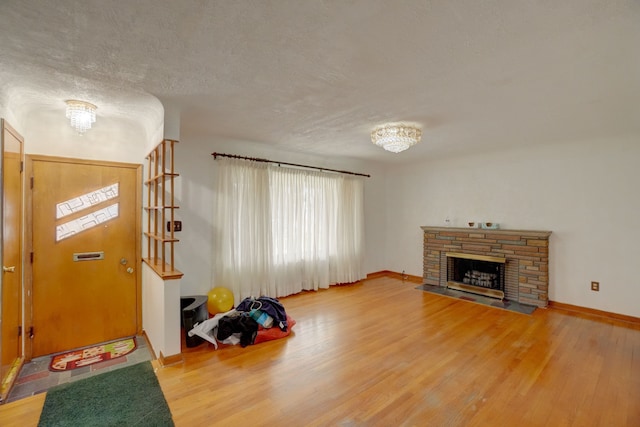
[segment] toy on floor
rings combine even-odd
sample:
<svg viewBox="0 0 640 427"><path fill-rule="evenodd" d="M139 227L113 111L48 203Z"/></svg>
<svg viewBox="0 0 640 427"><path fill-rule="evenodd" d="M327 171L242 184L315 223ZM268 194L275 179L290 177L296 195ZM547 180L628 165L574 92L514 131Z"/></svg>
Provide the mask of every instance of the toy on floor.
<svg viewBox="0 0 640 427"><path fill-rule="evenodd" d="M234 305L234 296L232 292L228 289L223 287L214 287L208 292L207 297L208 295L207 307L210 314L213 315L220 313L229 311Z"/></svg>

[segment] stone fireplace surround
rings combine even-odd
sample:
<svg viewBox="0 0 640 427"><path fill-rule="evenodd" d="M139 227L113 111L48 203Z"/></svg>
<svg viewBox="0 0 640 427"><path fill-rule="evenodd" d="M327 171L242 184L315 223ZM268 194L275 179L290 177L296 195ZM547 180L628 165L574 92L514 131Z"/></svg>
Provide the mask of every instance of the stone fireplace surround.
<svg viewBox="0 0 640 427"><path fill-rule="evenodd" d="M446 252L454 252L505 258L505 299L545 308L548 304L549 276L549 241L550 231L511 230L422 226L424 233L423 258L423 278L426 284L446 287L447 277L447 267Z"/></svg>

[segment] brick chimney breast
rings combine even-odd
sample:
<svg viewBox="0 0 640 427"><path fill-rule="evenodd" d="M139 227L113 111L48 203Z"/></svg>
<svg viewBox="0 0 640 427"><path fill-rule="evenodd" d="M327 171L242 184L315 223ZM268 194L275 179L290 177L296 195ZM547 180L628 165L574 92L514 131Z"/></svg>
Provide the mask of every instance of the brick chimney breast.
<svg viewBox="0 0 640 427"><path fill-rule="evenodd" d="M545 308L548 304L549 276L549 243L550 231L486 229L423 226L424 235L423 256L423 278L426 284L446 287L447 277L446 252L454 252L505 258L505 299Z"/></svg>

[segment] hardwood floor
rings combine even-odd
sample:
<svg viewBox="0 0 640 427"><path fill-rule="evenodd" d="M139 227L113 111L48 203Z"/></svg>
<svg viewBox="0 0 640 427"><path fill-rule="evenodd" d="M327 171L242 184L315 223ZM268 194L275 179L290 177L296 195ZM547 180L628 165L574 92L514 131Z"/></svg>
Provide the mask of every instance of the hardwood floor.
<svg viewBox="0 0 640 427"><path fill-rule="evenodd" d="M304 293L281 299L287 311L297 322L290 337L245 348L231 346L215 350L208 344L186 351L183 364L157 369L157 375L177 426L205 425L370 426L640 426L640 325L551 309L538 309L530 316L414 290L416 284L392 278L377 278L360 284L337 286L325 291ZM44 397L37 396L0 407L0 425L36 425Z"/></svg>

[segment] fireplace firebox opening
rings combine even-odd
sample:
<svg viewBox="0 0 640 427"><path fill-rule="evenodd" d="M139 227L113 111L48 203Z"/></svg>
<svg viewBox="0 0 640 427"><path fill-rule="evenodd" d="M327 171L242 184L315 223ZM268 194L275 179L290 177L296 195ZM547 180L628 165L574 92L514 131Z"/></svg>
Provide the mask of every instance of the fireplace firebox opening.
<svg viewBox="0 0 640 427"><path fill-rule="evenodd" d="M447 252L446 254L447 260L447 287L453 289L464 291L500 299L504 299L505 295L505 258L462 253Z"/></svg>

